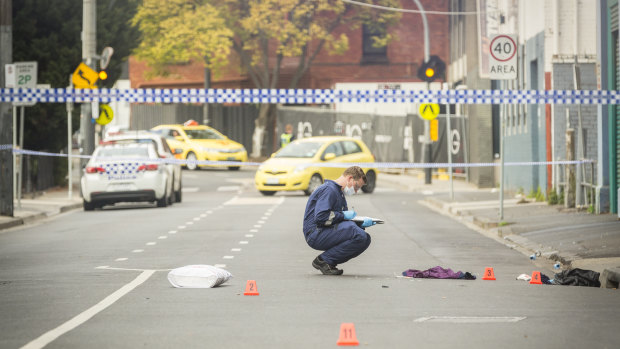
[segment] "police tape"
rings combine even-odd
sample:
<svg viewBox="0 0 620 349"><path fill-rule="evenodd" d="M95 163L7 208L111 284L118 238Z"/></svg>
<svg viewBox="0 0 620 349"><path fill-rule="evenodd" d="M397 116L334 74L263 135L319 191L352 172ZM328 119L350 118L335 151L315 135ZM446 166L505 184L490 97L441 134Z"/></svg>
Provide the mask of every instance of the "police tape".
<svg viewBox="0 0 620 349"><path fill-rule="evenodd" d="M344 168L352 166L358 166L363 168L400 169L446 168L498 167L502 165L498 162L486 163L420 163L398 162L366 162L360 163L348 162L346 163L299 163L294 166L299 170L303 170L307 168L330 167ZM199 160L191 160L156 158L117 158L107 157L105 158L99 158L107 161L117 159L124 161L158 162L162 163L177 164L185 166L189 164L200 166L227 166L231 167L250 166L262 166L262 162L219 161ZM556 165L575 165L596 162L593 160L557 160L555 161L541 161L505 162L503 166L533 166ZM58 153L53 153L12 148L10 144L6 145L0 145L0 150L12 150L16 154L61 157L68 157L68 154ZM72 158L90 159L94 156L88 155L71 155Z"/></svg>
<svg viewBox="0 0 620 349"><path fill-rule="evenodd" d="M119 101L134 103L275 103L298 104L353 103L407 103L472 104L584 104L588 105L605 104L620 104L620 91L614 90L386 90L341 90L319 89L117 89L84 89L62 88L40 89L5 89L0 89L0 102L34 103L95 102L105 103Z"/></svg>

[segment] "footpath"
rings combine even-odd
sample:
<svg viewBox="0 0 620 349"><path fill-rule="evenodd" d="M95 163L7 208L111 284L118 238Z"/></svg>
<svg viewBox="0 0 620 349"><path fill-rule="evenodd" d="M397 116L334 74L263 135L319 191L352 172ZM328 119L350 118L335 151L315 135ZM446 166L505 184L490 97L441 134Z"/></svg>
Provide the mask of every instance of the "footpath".
<svg viewBox="0 0 620 349"><path fill-rule="evenodd" d="M387 183L409 192L418 192L426 197L419 202L431 209L454 219L484 235L523 253L525 258L535 259L549 266L552 271L559 262L561 268L555 271L573 268L592 270L600 273L601 287L617 289L620 278L620 221L617 215L609 214L598 215L574 209L567 209L560 205L550 205L545 202L537 202L532 198L504 196L503 209L503 219L500 221L500 197L498 189L480 189L462 179L453 178L452 189L447 175L434 176L431 184L426 184L423 171L399 171L379 174L379 182Z"/></svg>
<svg viewBox="0 0 620 349"><path fill-rule="evenodd" d="M432 184L425 184L423 171L399 171L389 173L383 172L379 174L379 188L384 184L409 192L418 192L426 197L419 202L431 209L454 219L484 235L523 253L525 258L534 258L538 262L546 262L552 271L553 264L561 263L561 269L578 268L600 272L601 287L617 288L620 280L620 221L616 215L608 214L597 215L573 209L566 209L559 205L550 206L545 202L536 202L532 199L504 196L504 218L500 221L499 210L499 191L495 189L481 189L461 179L454 179L451 192L449 180L444 176L432 178ZM0 231L57 215L68 211L82 208L82 201L78 190L74 190L71 199L66 188L52 188L34 197L27 195L21 199L21 207L15 202L14 217L0 216Z"/></svg>

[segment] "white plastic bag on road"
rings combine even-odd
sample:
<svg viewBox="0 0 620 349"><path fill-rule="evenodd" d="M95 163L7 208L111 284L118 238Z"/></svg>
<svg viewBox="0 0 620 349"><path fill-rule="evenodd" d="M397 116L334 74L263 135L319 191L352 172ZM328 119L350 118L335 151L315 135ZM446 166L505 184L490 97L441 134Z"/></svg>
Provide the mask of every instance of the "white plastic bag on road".
<svg viewBox="0 0 620 349"><path fill-rule="evenodd" d="M232 274L226 270L209 265L189 265L171 270L168 274L168 280L174 287L181 288L210 288L218 286L229 280L232 276Z"/></svg>

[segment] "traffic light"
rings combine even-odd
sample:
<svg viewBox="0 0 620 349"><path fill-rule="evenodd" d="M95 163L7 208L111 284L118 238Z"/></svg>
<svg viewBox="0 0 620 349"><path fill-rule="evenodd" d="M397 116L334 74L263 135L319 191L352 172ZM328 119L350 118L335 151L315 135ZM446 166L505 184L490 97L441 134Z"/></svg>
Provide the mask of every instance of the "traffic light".
<svg viewBox="0 0 620 349"><path fill-rule="evenodd" d="M426 82L432 82L439 78L444 78L445 70L445 64L438 56L434 55L429 58L427 62L422 63L418 70L418 78Z"/></svg>

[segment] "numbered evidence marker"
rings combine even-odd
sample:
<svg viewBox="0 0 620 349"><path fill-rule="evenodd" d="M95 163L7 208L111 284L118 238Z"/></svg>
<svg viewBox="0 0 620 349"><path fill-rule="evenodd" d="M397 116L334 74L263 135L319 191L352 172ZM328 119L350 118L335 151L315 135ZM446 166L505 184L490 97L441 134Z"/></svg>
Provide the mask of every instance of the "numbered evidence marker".
<svg viewBox="0 0 620 349"><path fill-rule="evenodd" d="M259 292L258 292L255 280L248 280L246 286L246 291L245 289L244 295L249 296L258 296L259 294Z"/></svg>
<svg viewBox="0 0 620 349"><path fill-rule="evenodd" d="M95 84L99 78L99 74L84 63L82 61L72 75L72 80L74 87L80 89L95 88Z"/></svg>
<svg viewBox="0 0 620 349"><path fill-rule="evenodd" d="M440 109L439 105L434 103L424 103L426 104L421 104L419 108L419 114L423 119L428 120L432 120L436 118L438 116Z"/></svg>
<svg viewBox="0 0 620 349"><path fill-rule="evenodd" d="M338 346L360 345L356 337L355 329L353 323L341 323L340 334L337 344Z"/></svg>
<svg viewBox="0 0 620 349"><path fill-rule="evenodd" d="M109 105L105 104L99 104L100 112L96 122L101 125L105 125L112 121L114 114L112 109Z"/></svg>

